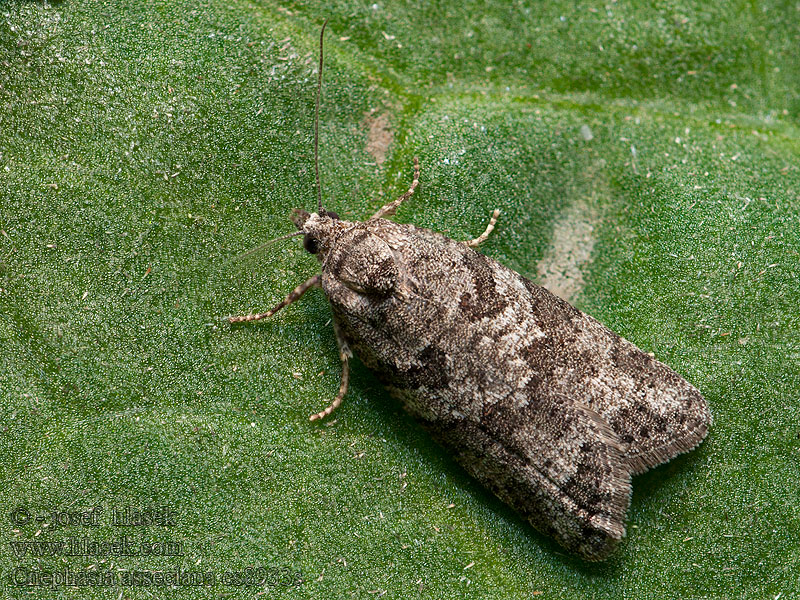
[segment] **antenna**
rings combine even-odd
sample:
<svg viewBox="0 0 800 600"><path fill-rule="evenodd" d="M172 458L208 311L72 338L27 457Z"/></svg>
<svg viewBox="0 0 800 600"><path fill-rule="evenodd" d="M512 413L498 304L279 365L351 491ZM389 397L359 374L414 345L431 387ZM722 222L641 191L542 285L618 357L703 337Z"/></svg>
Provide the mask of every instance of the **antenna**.
<svg viewBox="0 0 800 600"><path fill-rule="evenodd" d="M239 262L263 250L274 243L298 236L303 235L303 231L298 231L274 238L263 243L258 246L243 253L226 262Z"/></svg>
<svg viewBox="0 0 800 600"><path fill-rule="evenodd" d="M319 112L323 65L323 49L324 31L329 19L326 19L322 27L320 35L320 48L319 59L318 84L316 96L314 132L314 146L315 168L316 189L318 202L318 214L321 215L323 210L322 202L321 187L319 171L319 158L318 154L319 140Z"/></svg>

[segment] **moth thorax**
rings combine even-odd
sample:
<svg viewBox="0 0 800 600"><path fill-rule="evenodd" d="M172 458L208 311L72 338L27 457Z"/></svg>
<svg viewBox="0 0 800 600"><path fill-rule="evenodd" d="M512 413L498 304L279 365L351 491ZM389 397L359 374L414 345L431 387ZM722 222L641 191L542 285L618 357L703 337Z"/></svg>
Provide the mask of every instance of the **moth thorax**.
<svg viewBox="0 0 800 600"><path fill-rule="evenodd" d="M330 273L339 281L350 289L361 294L381 296L387 295L395 288L398 278L398 270L393 252L387 243L379 237L363 229L354 229L346 232L337 239L332 249L328 268Z"/></svg>

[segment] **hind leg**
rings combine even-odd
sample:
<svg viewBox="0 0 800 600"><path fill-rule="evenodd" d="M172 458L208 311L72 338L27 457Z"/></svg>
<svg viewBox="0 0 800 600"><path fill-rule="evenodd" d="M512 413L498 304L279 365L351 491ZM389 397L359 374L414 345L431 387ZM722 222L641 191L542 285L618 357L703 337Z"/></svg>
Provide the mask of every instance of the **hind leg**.
<svg viewBox="0 0 800 600"><path fill-rule="evenodd" d="M310 416L308 420L313 421L325 418L339 407L348 389L349 381L349 360L353 355L347 343L342 335L338 325L334 319L334 330L342 364L342 373L339 391L331 404L323 410Z"/></svg>

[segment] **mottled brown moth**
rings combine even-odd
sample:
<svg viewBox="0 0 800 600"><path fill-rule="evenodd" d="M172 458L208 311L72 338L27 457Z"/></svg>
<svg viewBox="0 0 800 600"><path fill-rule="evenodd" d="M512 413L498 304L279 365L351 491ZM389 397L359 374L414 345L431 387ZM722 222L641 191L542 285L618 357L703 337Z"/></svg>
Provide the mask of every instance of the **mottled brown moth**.
<svg viewBox="0 0 800 600"><path fill-rule="evenodd" d="M294 209L292 220L303 239L305 249L319 258L322 271L294 289L282 302L266 313L230 318L231 324L267 318L301 297L311 287L321 287L330 304L342 365L341 387L332 403L310 420L323 419L339 406L348 388L350 358L356 353L404 406L466 470L540 530L586 560L605 560L625 534L625 517L631 494L631 477L694 448L705 438L711 417L702 394L678 374L586 314L511 269L474 250L493 231L499 211L495 211L483 235L463 243L432 231L386 220L417 190L420 171L415 157L413 182L407 192L363 222L348 222L322 207L318 161L316 165L317 212ZM317 109L321 84L323 28L321 33ZM315 157L318 146L318 115L315 121Z"/></svg>

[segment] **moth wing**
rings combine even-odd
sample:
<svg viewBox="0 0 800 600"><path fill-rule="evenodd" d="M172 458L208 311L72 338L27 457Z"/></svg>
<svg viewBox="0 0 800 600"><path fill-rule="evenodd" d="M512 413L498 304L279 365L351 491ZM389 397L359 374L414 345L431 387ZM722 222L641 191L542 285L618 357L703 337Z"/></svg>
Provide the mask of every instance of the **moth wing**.
<svg viewBox="0 0 800 600"><path fill-rule="evenodd" d="M612 402L599 400L597 410L605 415L612 427L618 434L625 447L625 455L634 475L642 473L696 447L706 436L711 420L710 412L706 401L698 390L672 369L641 350L630 342L612 333L616 337L609 353L609 361L618 372Z"/></svg>
<svg viewBox="0 0 800 600"><path fill-rule="evenodd" d="M590 560L602 560L611 553L625 533L624 521L631 494L630 472L622 454L621 445L616 435L596 412L564 395L553 394L532 399L518 398L485 411L480 419L470 418L443 426L441 422L430 423L428 428L440 442L454 450L459 461L470 473L526 518L540 531L553 537L566 548Z"/></svg>
<svg viewBox="0 0 800 600"><path fill-rule="evenodd" d="M525 279L524 284L530 297L530 304L534 320L545 323L548 335L530 346L527 358L537 371L554 374L548 378L548 385L577 397L606 421L622 443L624 456L633 474L639 474L697 446L705 438L711 419L707 404L700 392L668 366L658 361L590 316L583 313L547 290Z"/></svg>

